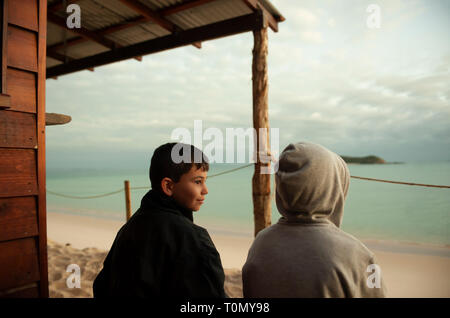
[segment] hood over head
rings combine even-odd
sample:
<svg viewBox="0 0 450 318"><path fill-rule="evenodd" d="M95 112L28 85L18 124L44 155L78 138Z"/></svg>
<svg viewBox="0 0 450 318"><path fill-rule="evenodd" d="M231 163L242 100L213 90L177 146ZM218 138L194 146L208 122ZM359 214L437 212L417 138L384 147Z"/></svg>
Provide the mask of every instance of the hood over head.
<svg viewBox="0 0 450 318"><path fill-rule="evenodd" d="M277 171L275 176L276 184L276 202L278 210L283 217L280 221L289 223L293 222L308 223L325 222L330 221L339 227L343 218L344 202L349 188L350 174L347 165L340 156L320 145L306 142L300 142L295 144L290 144L285 148L279 158Z"/></svg>

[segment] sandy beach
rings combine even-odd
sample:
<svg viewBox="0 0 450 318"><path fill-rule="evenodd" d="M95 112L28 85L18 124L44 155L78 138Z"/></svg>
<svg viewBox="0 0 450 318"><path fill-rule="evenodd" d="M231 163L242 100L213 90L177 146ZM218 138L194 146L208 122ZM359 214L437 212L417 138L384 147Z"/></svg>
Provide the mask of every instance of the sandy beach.
<svg viewBox="0 0 450 318"><path fill-rule="evenodd" d="M92 297L92 283L101 268L106 254L123 222L49 212L47 216L49 280L50 297ZM376 254L388 291L388 297L450 297L450 248L377 241L362 241ZM251 233L247 236L226 234L210 230L210 234L220 254L226 275L225 290L230 297L242 297L241 269L246 259L248 250L253 240ZM67 280L72 273L65 271L70 264L77 264L81 271L81 288L68 288Z"/></svg>

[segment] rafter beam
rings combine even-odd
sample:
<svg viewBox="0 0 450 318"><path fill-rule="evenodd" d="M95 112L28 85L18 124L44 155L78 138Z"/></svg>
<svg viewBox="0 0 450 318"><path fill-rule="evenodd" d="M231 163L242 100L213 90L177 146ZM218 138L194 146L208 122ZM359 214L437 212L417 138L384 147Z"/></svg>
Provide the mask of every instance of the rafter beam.
<svg viewBox="0 0 450 318"><path fill-rule="evenodd" d="M99 30L94 31L98 34L103 35L109 34L125 29L130 28L137 25L151 21L147 17L139 16L140 17L133 18L118 24ZM205 4L211 2L218 0L191 0L191 1L179 4L176 4L156 12L163 17L173 14ZM66 42L67 43L61 42L47 47L47 52L55 52L66 45L67 47L88 41L88 39L81 37L71 39ZM59 5L62 9L62 0L61 3L56 4L49 7L49 11L52 6L56 8L54 11L57 11ZM197 42L192 44L198 48L201 48L201 42ZM71 0L72 4L73 3L81 0Z"/></svg>
<svg viewBox="0 0 450 318"><path fill-rule="evenodd" d="M157 24L163 28L173 33L180 29L174 24L146 6L140 2L135 0L118 0L122 3L131 9L140 14L149 20Z"/></svg>
<svg viewBox="0 0 450 318"><path fill-rule="evenodd" d="M105 28L100 30L97 30L94 32L102 36L107 35L136 25L149 21L144 17L139 17L137 18L130 19L122 23ZM82 37L78 37L66 41L67 47L88 41L88 39ZM65 46L65 42L60 42L47 47L47 51L57 51Z"/></svg>
<svg viewBox="0 0 450 318"><path fill-rule="evenodd" d="M133 10L140 14L147 19L157 24L171 33L175 33L181 31L182 29L170 21L163 17L163 15L157 12L152 10L140 2L136 0L119 0L119 1ZM201 47L201 43L193 43L194 46L200 49Z"/></svg>
<svg viewBox="0 0 450 318"><path fill-rule="evenodd" d="M98 43L108 48L113 49L117 48L118 46L116 43L100 35L95 32L90 31L82 27L83 28L78 28L70 29L69 31L77 34L84 38ZM62 18L51 12L47 12L47 19L52 23L57 25L62 28L67 28L66 20Z"/></svg>
<svg viewBox="0 0 450 318"><path fill-rule="evenodd" d="M201 41L205 41L263 28L265 20L260 10L251 14L183 31L177 34L173 34L139 43L126 47L76 60L62 65L58 65L47 69L47 77L49 78L66 74L86 69L86 68L104 65L138 56L154 53L187 45Z"/></svg>
<svg viewBox="0 0 450 318"><path fill-rule="evenodd" d="M69 46L69 42L72 45L76 43L80 43L89 40L93 41L114 50L114 49L122 47L121 45L104 37L96 32L90 31L84 28L69 29L70 31L82 36L81 37L85 40L81 41L78 39L72 39L64 43L63 41L60 45L52 47L47 48L47 56L52 53L59 54L55 51L65 46ZM67 28L66 21L62 18L53 13L49 12L48 11L47 16L48 21L52 22L62 28ZM140 61L143 59L140 57L135 57L136 60Z"/></svg>

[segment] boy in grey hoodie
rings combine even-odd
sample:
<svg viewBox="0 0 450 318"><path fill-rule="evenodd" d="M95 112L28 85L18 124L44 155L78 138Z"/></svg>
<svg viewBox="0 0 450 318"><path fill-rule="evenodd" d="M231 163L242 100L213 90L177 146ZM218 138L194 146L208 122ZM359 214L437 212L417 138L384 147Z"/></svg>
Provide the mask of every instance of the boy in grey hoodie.
<svg viewBox="0 0 450 318"><path fill-rule="evenodd" d="M275 176L276 184L276 203L281 216L279 222L259 232L252 245L242 272L244 297L284 297L288 298L307 297L386 297L386 288L381 276L381 270L376 261L373 253L356 238L346 233L339 228L343 217L344 203L349 187L350 174L346 164L341 157L320 145L309 143L299 143L286 146L279 159L278 170Z"/></svg>

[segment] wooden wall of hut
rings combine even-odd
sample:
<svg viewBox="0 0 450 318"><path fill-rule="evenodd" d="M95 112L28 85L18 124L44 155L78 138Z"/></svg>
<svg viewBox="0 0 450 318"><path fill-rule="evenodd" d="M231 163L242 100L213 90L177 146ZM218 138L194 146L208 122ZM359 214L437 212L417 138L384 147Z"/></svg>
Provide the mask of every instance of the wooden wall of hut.
<svg viewBox="0 0 450 318"><path fill-rule="evenodd" d="M0 0L1 12L1 58L0 131L0 297L48 297L48 287L46 225L45 160L45 107L46 19L47 0Z"/></svg>

